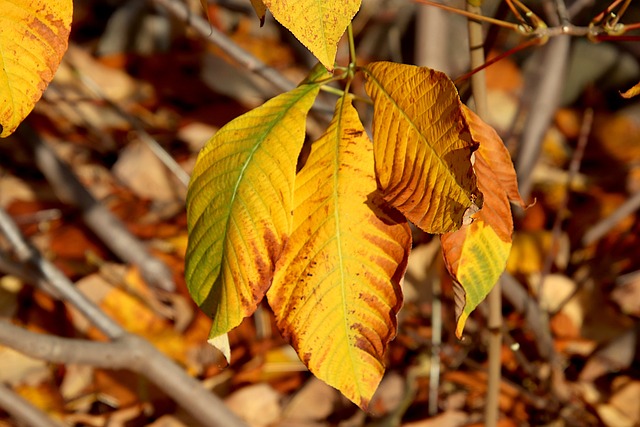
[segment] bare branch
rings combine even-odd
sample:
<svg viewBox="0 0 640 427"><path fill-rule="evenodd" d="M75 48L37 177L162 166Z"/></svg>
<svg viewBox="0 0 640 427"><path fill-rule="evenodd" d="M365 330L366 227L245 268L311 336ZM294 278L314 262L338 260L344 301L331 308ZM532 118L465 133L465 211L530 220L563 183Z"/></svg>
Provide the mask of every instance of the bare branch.
<svg viewBox="0 0 640 427"><path fill-rule="evenodd" d="M282 91L288 91L294 88L295 84L287 79L283 75L240 47L224 34L208 23L205 19L198 15L192 13L185 2L178 0L149 0L154 4L161 6L182 21L189 23L199 34L200 36L214 44L248 70L264 78Z"/></svg>
<svg viewBox="0 0 640 427"><path fill-rule="evenodd" d="M32 332L7 322L0 322L0 343L32 357L55 363L65 363L84 364L107 369L127 369L143 375L171 397L193 416L207 426L244 427L244 423L225 406L223 402L207 390L195 379L186 375L180 367L157 351L153 346L143 339L130 334L125 334L117 340L107 343L57 337Z"/></svg>
<svg viewBox="0 0 640 427"><path fill-rule="evenodd" d="M52 419L45 413L15 393L8 387L0 382L0 407L7 412L16 420L22 423L35 427L61 427L64 425Z"/></svg>
<svg viewBox="0 0 640 427"><path fill-rule="evenodd" d="M131 369L142 374L163 390L194 417L207 426L234 427L246 426L243 422L229 410L219 398L208 391L201 384L143 339L128 333L77 290L71 282L52 264L43 258L37 251L29 249L30 253L29 258L25 260L50 284L63 299L69 302L91 321L97 327L114 341L110 345L115 347L102 347L95 343L91 343L31 333L21 328L9 329L13 325L3 324L5 333L0 333L0 341L31 355L53 361L78 363L85 358L83 362L90 362L96 353L102 358L102 362L111 367L119 367ZM0 231L16 245L29 247L11 218L4 210L0 208Z"/></svg>

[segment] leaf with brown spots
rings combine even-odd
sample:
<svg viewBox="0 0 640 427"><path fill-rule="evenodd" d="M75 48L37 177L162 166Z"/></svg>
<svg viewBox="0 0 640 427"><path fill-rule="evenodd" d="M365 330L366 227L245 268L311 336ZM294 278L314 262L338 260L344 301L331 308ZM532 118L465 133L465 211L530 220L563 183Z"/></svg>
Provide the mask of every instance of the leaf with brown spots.
<svg viewBox="0 0 640 427"><path fill-rule="evenodd" d="M308 82L289 92L280 95L230 122L218 131L199 154L189 187L187 199L187 210L189 234L185 273L190 293L198 305L214 320L210 336L212 344L225 342L222 336L240 324L243 319L253 313L270 285L275 265L290 231L296 163L305 137L306 116L319 90L319 84Z"/></svg>
<svg viewBox="0 0 640 427"><path fill-rule="evenodd" d="M31 111L52 79L67 49L72 18L73 6L71 0L0 0L0 137L8 137Z"/></svg>
<svg viewBox="0 0 640 427"><path fill-rule="evenodd" d="M366 408L384 373L383 358L388 343L396 334L396 317L402 298L399 282L404 273L411 244L411 234L405 219L396 212L390 212L378 194L374 173L373 149L355 110L348 99L340 99L332 122L322 137L313 144L307 161L296 180L292 234L277 265L273 283L267 294L268 300L275 314L278 328L294 347L303 361L316 376L337 389L362 408Z"/></svg>

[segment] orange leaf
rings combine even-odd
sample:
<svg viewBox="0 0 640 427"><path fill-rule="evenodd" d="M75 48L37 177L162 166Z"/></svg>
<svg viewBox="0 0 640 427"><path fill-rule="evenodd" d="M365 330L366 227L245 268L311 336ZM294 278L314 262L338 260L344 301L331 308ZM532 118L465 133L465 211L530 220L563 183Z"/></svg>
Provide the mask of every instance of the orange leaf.
<svg viewBox="0 0 640 427"><path fill-rule="evenodd" d="M456 335L460 338L466 320L470 314L486 296L497 282L506 266L512 242L513 224L509 198L525 207L518 191L515 171L509 154L496 132L467 107L463 107L463 111L469 123L472 137L481 145L475 153L474 169L478 180L478 186L484 197L483 208L470 217L471 222L455 232L443 234L441 238L444 259L448 270L453 277L457 320Z"/></svg>
<svg viewBox="0 0 640 427"><path fill-rule="evenodd" d="M463 105L462 110L468 123L473 140L479 143L480 147L476 153L476 159L480 156L484 158L486 165L493 173L499 184L505 191L510 201L518 204L523 208L528 207L522 199L518 191L517 178L510 154L502 140L494 129L486 123L470 109ZM478 170L475 170L479 180Z"/></svg>
<svg viewBox="0 0 640 427"><path fill-rule="evenodd" d="M400 211L417 226L429 233L442 233L457 230L462 224L465 211L474 204L481 205L481 197L472 168L470 158L477 145L472 139L455 87L445 74L428 68L382 62L377 62L367 66L364 70L367 79L366 88L374 103L373 132L376 178L385 200Z"/></svg>
<svg viewBox="0 0 640 427"><path fill-rule="evenodd" d="M640 81L639 83L632 87L625 92L621 94L624 98L631 98L636 96L640 94Z"/></svg>

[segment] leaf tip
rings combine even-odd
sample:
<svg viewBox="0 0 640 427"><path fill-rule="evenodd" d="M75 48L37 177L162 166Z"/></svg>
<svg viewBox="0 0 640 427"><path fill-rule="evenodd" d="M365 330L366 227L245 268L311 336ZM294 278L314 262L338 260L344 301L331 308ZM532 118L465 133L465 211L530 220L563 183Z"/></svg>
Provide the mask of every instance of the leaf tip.
<svg viewBox="0 0 640 427"><path fill-rule="evenodd" d="M457 320L455 333L456 337L460 340L462 340L464 327L469 316L469 312L465 312L461 313Z"/></svg>
<svg viewBox="0 0 640 427"><path fill-rule="evenodd" d="M230 364L230 346L228 336L226 333L221 335L209 338L208 343L220 351L224 356L227 364Z"/></svg>

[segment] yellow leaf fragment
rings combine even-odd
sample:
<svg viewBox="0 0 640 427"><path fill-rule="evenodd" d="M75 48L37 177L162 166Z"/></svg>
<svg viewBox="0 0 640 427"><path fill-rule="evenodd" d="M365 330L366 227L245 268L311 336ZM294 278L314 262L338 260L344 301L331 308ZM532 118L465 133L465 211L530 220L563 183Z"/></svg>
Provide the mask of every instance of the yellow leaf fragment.
<svg viewBox="0 0 640 427"><path fill-rule="evenodd" d="M263 26L265 21L266 12L267 8L262 0L251 0L252 7L253 7L256 14L260 21L260 26Z"/></svg>
<svg viewBox="0 0 640 427"><path fill-rule="evenodd" d="M429 233L442 233L457 230L462 224L465 211L474 204L481 206L482 196L478 190L470 159L472 153L477 147L471 136L455 86L445 74L428 68L383 62L376 62L365 67L366 90L373 100L374 106L373 131L376 176L385 200L401 212L418 227Z"/></svg>
<svg viewBox="0 0 640 427"><path fill-rule="evenodd" d="M44 0L0 0L0 137L5 137L11 134L31 111L53 77L67 48L72 18L73 5L71 0L48 1Z"/></svg>
<svg viewBox="0 0 640 427"><path fill-rule="evenodd" d="M640 82L636 84L636 85L629 89L625 92L621 94L624 98L631 98L636 96L640 94Z"/></svg>
<svg viewBox="0 0 640 427"><path fill-rule="evenodd" d="M278 22L288 29L329 71L333 70L338 43L352 19L360 8L361 0L343 0L339 1L325 0L262 0Z"/></svg>
<svg viewBox="0 0 640 427"><path fill-rule="evenodd" d="M383 356L389 342L396 334L396 314L401 304L400 280L404 273L411 244L411 234L407 223L396 211L390 212L378 196L373 169L372 145L350 101L343 99L338 101L334 118L324 135L313 144L307 161L296 179L295 202L292 234L278 263L272 286L267 293L268 301L275 314L278 327L285 338L289 340L302 360L317 377L339 390L348 398L362 408L366 408L383 375Z"/></svg>
<svg viewBox="0 0 640 427"><path fill-rule="evenodd" d="M275 265L290 231L296 163L304 140L306 116L319 90L319 85L310 83L278 96L259 107L233 120L218 131L199 154L189 187L187 202L189 235L185 274L190 293L198 305L214 320L210 336L214 340L240 324L243 318L252 314L263 297L270 284Z"/></svg>
<svg viewBox="0 0 640 427"><path fill-rule="evenodd" d="M479 144L479 148L475 153L474 171L478 179L478 186L484 197L483 208L471 215L471 223L463 226L460 230L442 235L441 239L445 263L449 272L453 276L457 323L456 336L461 337L465 322L470 314L487 295L495 285L506 266L512 244L513 222L509 198L525 207L518 191L515 171L509 154L496 132L469 109L464 106L463 111L468 120L472 136Z"/></svg>

